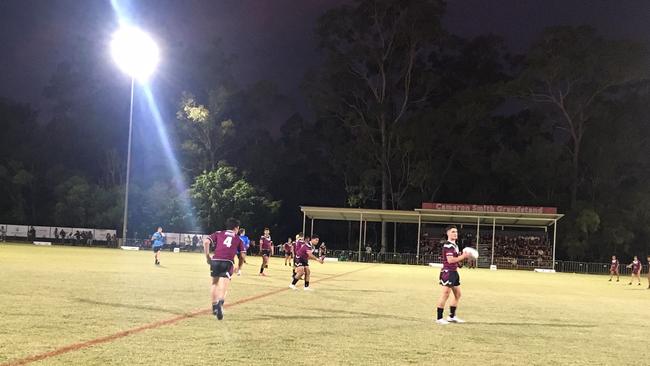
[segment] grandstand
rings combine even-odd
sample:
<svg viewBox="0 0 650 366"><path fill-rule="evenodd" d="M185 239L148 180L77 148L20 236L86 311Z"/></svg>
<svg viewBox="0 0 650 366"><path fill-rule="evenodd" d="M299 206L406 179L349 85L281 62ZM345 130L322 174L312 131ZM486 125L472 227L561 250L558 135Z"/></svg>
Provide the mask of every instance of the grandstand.
<svg viewBox="0 0 650 366"><path fill-rule="evenodd" d="M402 223L417 225L416 263L425 263L428 258L436 259L440 249L440 240L443 226L451 224L459 225L463 234L460 243L462 247L469 246L477 248L481 255L478 265L482 267L499 266L509 268L553 268L555 261L555 248L557 233L557 221L564 217L553 207L458 204L436 203L423 203L422 208L411 211L302 206L303 220L303 231L307 232L308 219L310 224L310 232L314 232L314 228L317 220L330 220L359 222L359 239L357 257L361 262L362 249L366 247L365 239L368 222Z"/></svg>

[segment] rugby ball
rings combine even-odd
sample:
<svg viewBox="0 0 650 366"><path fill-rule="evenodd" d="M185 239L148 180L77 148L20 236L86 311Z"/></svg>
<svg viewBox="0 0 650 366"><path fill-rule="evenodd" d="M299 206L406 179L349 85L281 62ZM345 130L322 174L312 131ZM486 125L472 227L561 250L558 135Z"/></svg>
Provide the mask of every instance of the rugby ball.
<svg viewBox="0 0 650 366"><path fill-rule="evenodd" d="M463 253L467 253L471 258L476 259L479 257L479 252L475 249L471 247L466 247L463 249Z"/></svg>

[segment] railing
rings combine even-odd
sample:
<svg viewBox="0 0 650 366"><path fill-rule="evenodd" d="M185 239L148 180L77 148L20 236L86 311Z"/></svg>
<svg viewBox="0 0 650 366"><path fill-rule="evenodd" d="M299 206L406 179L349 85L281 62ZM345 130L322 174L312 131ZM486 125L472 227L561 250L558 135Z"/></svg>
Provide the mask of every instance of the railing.
<svg viewBox="0 0 650 366"><path fill-rule="evenodd" d="M391 264L426 265L430 263L442 263L441 255L423 254L418 255L411 253L374 253L362 252L360 257L358 251L342 250L330 250L326 256L336 258L340 261L349 261L371 263L387 263ZM610 263L597 263L555 260L555 268L556 272L590 274L609 274ZM494 264L500 269L531 270L537 268L552 269L552 260L545 259L509 258L498 257L494 259ZM117 243L95 240L90 244L84 241L67 240L63 242L54 240L52 244L111 247L118 247ZM172 251L176 248L184 252L203 252L202 242L195 245L180 244L164 244L163 250ZM152 248L149 240L139 239L127 239L124 245L139 247L144 250ZM479 258L477 265L480 268L489 268L492 259L484 256ZM620 276L627 276L631 274L631 270L621 263L619 270ZM276 250L275 257L284 257L283 252ZM644 274L648 272L648 266L644 265L641 270ZM254 250L251 255L259 255Z"/></svg>

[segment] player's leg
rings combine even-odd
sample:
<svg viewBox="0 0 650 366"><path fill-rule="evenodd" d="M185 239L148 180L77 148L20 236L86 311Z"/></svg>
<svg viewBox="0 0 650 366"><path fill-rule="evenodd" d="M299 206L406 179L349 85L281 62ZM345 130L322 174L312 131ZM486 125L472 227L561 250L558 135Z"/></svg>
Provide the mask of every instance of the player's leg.
<svg viewBox="0 0 650 366"><path fill-rule="evenodd" d="M615 271L615 273L617 277L617 281L618 283L620 279L620 275L618 269Z"/></svg>
<svg viewBox="0 0 650 366"><path fill-rule="evenodd" d="M259 274L260 276L264 276L264 269L267 267L268 257L265 251L262 255L262 259L263 259Z"/></svg>
<svg viewBox="0 0 650 366"><path fill-rule="evenodd" d="M295 286L300 279L301 279L304 274L304 267L300 266L299 266L295 268L295 272L293 276L292 277L292 282L289 287L293 289L295 289Z"/></svg>
<svg viewBox="0 0 650 366"><path fill-rule="evenodd" d="M154 254L155 264L158 265L160 264L159 257L160 247L158 246L153 248Z"/></svg>
<svg viewBox="0 0 650 366"><path fill-rule="evenodd" d="M309 286L310 278L310 268L307 266L304 267L305 277L305 281L304 290L310 290Z"/></svg>
<svg viewBox="0 0 650 366"><path fill-rule="evenodd" d="M443 285L441 294L437 303L437 318L436 322L440 324L448 324L448 320L447 322L443 317L443 315L444 307L449 297L451 291L451 287Z"/></svg>
<svg viewBox="0 0 650 366"><path fill-rule="evenodd" d="M609 281L611 282L614 274L614 271L610 270L610 277Z"/></svg>
<svg viewBox="0 0 650 366"><path fill-rule="evenodd" d="M450 302L450 313L448 318L447 319L448 321L453 322L460 323L464 323L464 321L456 316L456 312L461 296L461 290L460 286L455 286L451 288L453 295L454 295Z"/></svg>
<svg viewBox="0 0 650 366"><path fill-rule="evenodd" d="M230 279L226 277L213 277L213 281L211 291L212 308L213 314L217 317L218 321L223 319L223 306Z"/></svg>
<svg viewBox="0 0 650 366"><path fill-rule="evenodd" d="M241 274L241 270L245 262L242 258L241 253L239 253L237 254L238 260L238 265L236 269L237 275L240 276Z"/></svg>

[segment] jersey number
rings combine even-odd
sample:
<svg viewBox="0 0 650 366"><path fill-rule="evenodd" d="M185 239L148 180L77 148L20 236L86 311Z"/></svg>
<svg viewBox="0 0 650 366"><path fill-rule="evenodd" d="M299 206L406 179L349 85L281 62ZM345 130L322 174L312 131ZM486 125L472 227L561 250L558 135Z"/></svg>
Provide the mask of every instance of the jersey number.
<svg viewBox="0 0 650 366"><path fill-rule="evenodd" d="M226 237L226 238L223 243L226 247L230 248L232 244L232 237Z"/></svg>

